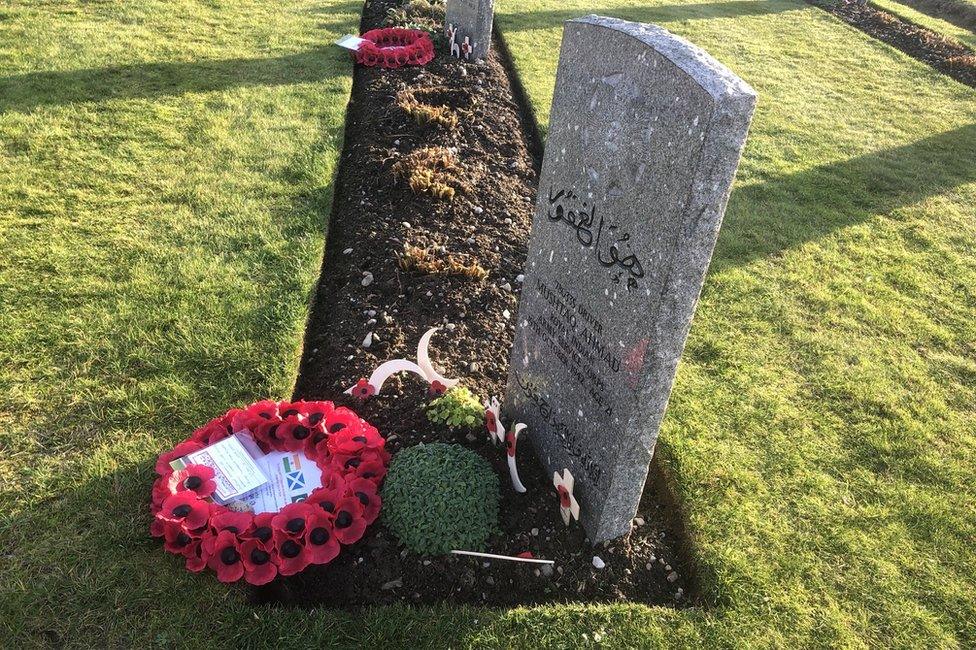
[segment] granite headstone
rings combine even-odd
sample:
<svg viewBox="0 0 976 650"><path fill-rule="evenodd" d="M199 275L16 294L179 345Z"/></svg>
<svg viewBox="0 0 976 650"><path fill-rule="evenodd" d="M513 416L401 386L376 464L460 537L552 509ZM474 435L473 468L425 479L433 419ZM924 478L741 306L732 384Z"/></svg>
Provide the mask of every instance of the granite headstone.
<svg viewBox="0 0 976 650"><path fill-rule="evenodd" d="M490 50L493 15L493 0L446 0L445 31L451 54L458 58L472 62L484 59Z"/></svg>
<svg viewBox="0 0 976 650"><path fill-rule="evenodd" d="M504 412L529 426L526 434L549 473L569 468L574 476L585 529L594 544L628 533L641 497L662 418L722 220L756 100L753 89L701 49L659 27L590 15L565 23L544 159L511 358Z"/></svg>

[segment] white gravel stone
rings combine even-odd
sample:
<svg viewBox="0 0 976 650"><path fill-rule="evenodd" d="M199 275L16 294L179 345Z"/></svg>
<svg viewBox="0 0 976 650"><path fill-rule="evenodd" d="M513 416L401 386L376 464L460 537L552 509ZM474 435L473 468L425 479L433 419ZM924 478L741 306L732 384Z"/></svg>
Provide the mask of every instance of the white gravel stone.
<svg viewBox="0 0 976 650"><path fill-rule="evenodd" d="M538 536L539 532L539 529L537 528L533 528L530 532L532 536Z"/></svg>
<svg viewBox="0 0 976 650"><path fill-rule="evenodd" d="M372 273L368 271L363 272L363 277L361 283L363 287L369 286L373 281L374 278Z"/></svg>
<svg viewBox="0 0 976 650"><path fill-rule="evenodd" d="M515 281L520 284L524 282L524 278L525 278L524 274L520 274L516 276Z"/></svg>
<svg viewBox="0 0 976 650"><path fill-rule="evenodd" d="M667 576L667 580L671 583L673 583L677 581L678 577L679 577L677 572L673 571L671 571Z"/></svg>
<svg viewBox="0 0 976 650"><path fill-rule="evenodd" d="M353 252L353 248L346 248L343 252L344 255L348 255L352 253Z"/></svg>
<svg viewBox="0 0 976 650"><path fill-rule="evenodd" d="M368 332L361 345L361 346L368 349L372 345L374 338L373 332Z"/></svg>
<svg viewBox="0 0 976 650"><path fill-rule="evenodd" d="M602 570L606 565L603 559L598 556L594 556L592 560L592 564L597 570Z"/></svg>

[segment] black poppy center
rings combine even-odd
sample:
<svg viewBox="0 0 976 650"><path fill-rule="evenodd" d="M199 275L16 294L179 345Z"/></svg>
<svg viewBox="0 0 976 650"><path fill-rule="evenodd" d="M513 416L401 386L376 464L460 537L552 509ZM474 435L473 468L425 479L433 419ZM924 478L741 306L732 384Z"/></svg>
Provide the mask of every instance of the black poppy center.
<svg viewBox="0 0 976 650"><path fill-rule="evenodd" d="M235 534L239 533L239 531L238 527L231 525L233 526L227 526L222 530L226 530Z"/></svg>
<svg viewBox="0 0 976 650"><path fill-rule="evenodd" d="M287 558L293 558L299 555L301 551L301 548L299 544L292 540L287 540L281 547L281 554Z"/></svg>
<svg viewBox="0 0 976 650"><path fill-rule="evenodd" d="M220 554L220 558L222 562L226 565L231 565L237 562L240 558L238 552L232 547L225 547Z"/></svg>
<svg viewBox="0 0 976 650"><path fill-rule="evenodd" d="M351 467L355 468L359 466L361 462L361 459L357 457L353 457L348 459L345 463L345 467L347 468Z"/></svg>
<svg viewBox="0 0 976 650"><path fill-rule="evenodd" d="M354 441L362 444L366 444L368 439L364 436L360 435L359 436L355 436L351 439Z"/></svg>
<svg viewBox="0 0 976 650"><path fill-rule="evenodd" d="M309 538L312 543L316 545L323 545L329 541L330 537L328 530L322 527L319 527L312 530Z"/></svg>
<svg viewBox="0 0 976 650"><path fill-rule="evenodd" d="M335 507L335 503L331 501L321 501L320 505L322 509L328 512L334 512Z"/></svg>
<svg viewBox="0 0 976 650"><path fill-rule="evenodd" d="M366 479L368 479L372 478L376 476L375 472L368 471L363 473L362 472L361 476Z"/></svg>
<svg viewBox="0 0 976 650"><path fill-rule="evenodd" d="M264 564L268 562L270 558L270 554L263 550L255 548L251 551L250 558L252 563L259 566Z"/></svg>
<svg viewBox="0 0 976 650"><path fill-rule="evenodd" d="M295 439L301 440L306 438L310 435L310 430L306 427L302 425L297 425L293 430L293 435Z"/></svg>
<svg viewBox="0 0 976 650"><path fill-rule="evenodd" d="M324 415L323 413L313 413L308 416L308 422L313 426L317 425L321 421Z"/></svg>
<svg viewBox="0 0 976 650"><path fill-rule="evenodd" d="M305 525L305 520L302 518L294 518L289 520L286 524L286 529L291 533L295 534L299 533L304 529Z"/></svg>
<svg viewBox="0 0 976 650"><path fill-rule="evenodd" d="M185 517L190 514L192 510L191 506L186 504L181 505L173 509L172 513L174 517L178 517L180 518Z"/></svg>
<svg viewBox="0 0 976 650"><path fill-rule="evenodd" d="M200 477L196 476L191 476L184 480L184 487L189 490L195 490L201 486L203 481Z"/></svg>
<svg viewBox="0 0 976 650"><path fill-rule="evenodd" d="M355 493L355 494L359 500L364 506L369 504L370 498L368 494L363 491L359 491Z"/></svg>
<svg viewBox="0 0 976 650"><path fill-rule="evenodd" d="M350 526L353 520L352 516L349 512L345 511L341 511L337 516L336 521L336 526L340 528L346 528Z"/></svg>
<svg viewBox="0 0 976 650"><path fill-rule="evenodd" d="M271 538L273 533L271 528L267 526L263 526L255 529L254 536L258 539L263 542L267 542Z"/></svg>
<svg viewBox="0 0 976 650"><path fill-rule="evenodd" d="M182 531L176 538L176 545L180 547L186 546L188 544L192 541L192 538Z"/></svg>
<svg viewBox="0 0 976 650"><path fill-rule="evenodd" d="M262 412L258 415L262 418L267 419L271 419L271 417L272 417L270 413Z"/></svg>
<svg viewBox="0 0 976 650"><path fill-rule="evenodd" d="M340 431L346 427L346 423L338 422L332 425L329 429L330 433L336 433Z"/></svg>
<svg viewBox="0 0 976 650"><path fill-rule="evenodd" d="M299 413L299 411L295 409L290 409L285 411L281 414L283 418L284 417L288 417L296 415L300 414Z"/></svg>
<svg viewBox="0 0 976 650"><path fill-rule="evenodd" d="M277 430L279 425L276 424L269 428L268 434L270 438L275 439L277 439Z"/></svg>

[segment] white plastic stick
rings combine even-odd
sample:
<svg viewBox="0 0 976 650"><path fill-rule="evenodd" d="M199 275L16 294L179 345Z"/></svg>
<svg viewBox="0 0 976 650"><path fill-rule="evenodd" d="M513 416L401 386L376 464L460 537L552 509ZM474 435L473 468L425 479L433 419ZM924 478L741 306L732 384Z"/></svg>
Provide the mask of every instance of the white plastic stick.
<svg viewBox="0 0 976 650"><path fill-rule="evenodd" d="M452 550L451 553L455 554L497 559L503 560L543 564L554 564L554 560L550 560L531 558L525 558L514 556L509 556L486 553L475 552L459 550Z"/></svg>

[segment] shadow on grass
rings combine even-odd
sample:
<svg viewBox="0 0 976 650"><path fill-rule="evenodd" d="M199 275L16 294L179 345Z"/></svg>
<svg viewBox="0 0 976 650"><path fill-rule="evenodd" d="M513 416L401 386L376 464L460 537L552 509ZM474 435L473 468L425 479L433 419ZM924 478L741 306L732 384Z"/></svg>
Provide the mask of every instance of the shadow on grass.
<svg viewBox="0 0 976 650"><path fill-rule="evenodd" d="M504 20L504 33L551 28L568 20L591 14L605 15L640 22L675 22L751 16L767 15L805 9L803 5L775 0L731 0L727 2L714 2L695 4L645 5L618 6L546 10L542 11L518 12L509 16L510 20Z"/></svg>
<svg viewBox="0 0 976 650"><path fill-rule="evenodd" d="M34 72L0 78L0 113L29 111L42 106L53 106L84 102L96 102L117 99L147 99L193 92L209 92L241 87L286 85L319 81L349 74L348 66L338 65L340 52L330 46L277 57L248 59L244 58L185 62L150 62L99 68L64 71Z"/></svg>
<svg viewBox="0 0 976 650"><path fill-rule="evenodd" d="M914 143L812 168L798 173L776 176L736 188L732 195L713 262L713 270L744 264L756 259L777 255L801 243L813 240L837 230L948 191L976 180L976 124L970 124Z"/></svg>

